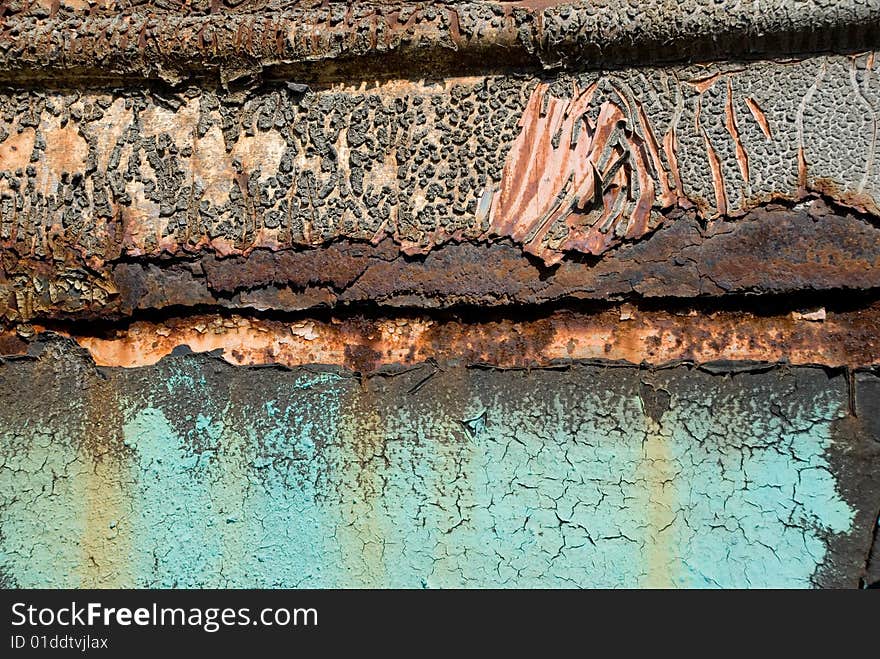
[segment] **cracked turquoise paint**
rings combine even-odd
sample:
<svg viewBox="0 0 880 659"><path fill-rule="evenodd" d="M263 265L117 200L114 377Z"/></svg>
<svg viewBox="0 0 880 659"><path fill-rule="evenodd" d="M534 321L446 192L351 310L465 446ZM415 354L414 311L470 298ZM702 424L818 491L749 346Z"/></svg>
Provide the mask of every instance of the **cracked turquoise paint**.
<svg viewBox="0 0 880 659"><path fill-rule="evenodd" d="M89 391L102 391L113 411L96 421L94 405L85 394L65 407L50 398L28 423L17 426L10 410L1 411L0 566L19 586L258 587L454 587L458 586L547 587L596 586L751 587L808 586L826 557L829 539L850 532L855 512L842 497L829 458L833 423L845 415L845 393L835 383L804 399L793 384L780 385L764 377L740 376L742 387L670 384L671 406L657 422L645 414L633 374L596 381L592 373L463 373L437 376L413 395L405 375L362 382L343 373L219 368L221 374L207 377L205 362L192 357L167 360L155 368L111 372L109 382L96 381Z"/></svg>

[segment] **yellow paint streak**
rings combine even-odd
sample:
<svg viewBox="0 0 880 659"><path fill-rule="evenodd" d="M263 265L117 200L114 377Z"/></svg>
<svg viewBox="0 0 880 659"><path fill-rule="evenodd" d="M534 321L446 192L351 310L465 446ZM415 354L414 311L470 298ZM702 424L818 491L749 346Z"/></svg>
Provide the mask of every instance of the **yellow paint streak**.
<svg viewBox="0 0 880 659"><path fill-rule="evenodd" d="M376 405L371 403L374 394L365 382L355 404L356 411L344 413L340 418L340 431L350 453L349 466L345 475L345 493L340 502L342 523L337 531L337 538L346 568L353 574L359 575L357 581L367 587L381 587L387 584L389 571L386 562L386 542L391 535L389 517L385 505L384 493L386 437L384 426Z"/></svg>
<svg viewBox="0 0 880 659"><path fill-rule="evenodd" d="M86 462L82 494L84 502L79 515L83 516L83 533L80 543L82 555L79 565L79 575L80 587L91 588L99 587L106 588L122 587L136 582L130 559L131 530L127 527L128 519L129 495L125 493L118 474L123 473L121 463L107 453L97 462L90 464L91 456L85 456Z"/></svg>
<svg viewBox="0 0 880 659"><path fill-rule="evenodd" d="M108 429L121 427L121 414L116 400L109 390L93 386L87 392L86 409L89 413L89 425L84 429L79 453L82 469L77 478L77 485L82 488L81 496L84 503L80 509L82 536L80 540L79 582L81 587L96 588L128 587L136 581L132 557L133 529L129 526L131 517L131 492L127 490L127 482L119 476L129 471L125 453L114 442L116 434Z"/></svg>
<svg viewBox="0 0 880 659"><path fill-rule="evenodd" d="M646 489L648 500L644 503L647 514L645 538L646 576L642 586L649 588L669 588L675 586L675 575L679 549L675 544L671 526L674 522L677 498L676 487L676 471L670 449L670 439L662 435L660 425L652 419L647 419L648 433L643 446L643 455L638 474L648 484Z"/></svg>

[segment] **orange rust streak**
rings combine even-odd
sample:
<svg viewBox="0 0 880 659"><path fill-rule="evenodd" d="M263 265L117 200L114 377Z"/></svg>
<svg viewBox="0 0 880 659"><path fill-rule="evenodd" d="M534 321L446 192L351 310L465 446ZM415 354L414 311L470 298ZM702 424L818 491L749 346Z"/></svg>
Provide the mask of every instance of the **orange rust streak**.
<svg viewBox="0 0 880 659"><path fill-rule="evenodd" d="M595 189L597 184L596 175L604 176L597 169L598 161L601 154L592 149L592 144L602 144L602 140L607 138L607 131L603 130L602 121L607 119L607 107L601 110L597 122L596 129L590 128L591 135L590 146L583 160L585 167L581 170L583 174L581 178L574 181L575 188L574 197L576 206L583 211L589 204L595 195Z"/></svg>
<svg viewBox="0 0 880 659"><path fill-rule="evenodd" d="M677 148L677 141L674 127L669 129L663 139L663 145L669 164L670 171L673 177L675 188L678 192L678 203L684 207L688 207L687 199L684 194L681 177L678 165L676 152Z"/></svg>
<svg viewBox="0 0 880 659"><path fill-rule="evenodd" d="M811 322L796 314L769 317L738 311L680 314L628 308L622 321L620 308L587 314L567 310L530 320L501 319L476 323L416 316L378 319L357 318L285 322L239 317L199 316L168 320L161 323L137 322L111 336L75 335L71 338L88 351L99 366L138 367L156 363L178 346L187 345L195 352L221 351L224 360L237 365L277 364L292 367L310 364L334 364L365 373L385 365L416 365L429 359L462 364L482 363L504 368L548 365L559 360L614 360L627 362L660 364L681 360L703 363L717 360L775 362L860 367L879 363L880 303L866 310L827 314L824 322ZM0 334L0 345L13 346L8 334ZM47 329L34 327L37 335Z"/></svg>
<svg viewBox="0 0 880 659"><path fill-rule="evenodd" d="M727 90L727 101L725 109L725 125L735 145L736 157L744 183L748 184L749 180L749 164L747 154L740 138L734 108L732 86L728 79Z"/></svg>
<svg viewBox="0 0 880 659"><path fill-rule="evenodd" d="M752 98L746 97L745 102L752 115L763 133L768 140L772 140L772 135L768 120L762 110Z"/></svg>
<svg viewBox="0 0 880 659"><path fill-rule="evenodd" d="M664 208L674 206L676 202L676 194L669 185L665 170L660 153L660 146L653 131L653 127L646 114L642 105L638 103L637 107L639 120L647 140L647 144L655 169L657 173L661 188L660 202Z"/></svg>
<svg viewBox="0 0 880 659"><path fill-rule="evenodd" d="M526 244L525 249L549 262L562 257L548 252L541 244L552 226L569 215L572 201L587 196L592 199L594 186L594 167L602 153L595 147L604 145L621 115L619 109L609 104L603 106L595 129L582 123L596 88L595 84L580 92L575 85L571 100L550 97L547 84L543 83L535 87L520 121L521 130L504 167L499 193L493 200L489 233L509 237ZM558 146L553 146L553 137L558 137Z"/></svg>
<svg viewBox="0 0 880 659"><path fill-rule="evenodd" d="M644 145L639 139L631 153L635 161L633 168L639 180L639 197L630 219L630 226L626 234L627 239L637 238L645 234L648 228L652 208L655 197L655 186L648 167Z"/></svg>
<svg viewBox="0 0 880 659"><path fill-rule="evenodd" d="M721 163L707 133L702 127L700 122L701 106L701 101L698 100L696 107L695 118L696 127L702 136L706 147L713 182L713 186L716 200L716 210L719 215L726 215L727 211L727 201L723 176L721 169Z"/></svg>
<svg viewBox="0 0 880 659"><path fill-rule="evenodd" d="M691 86L700 94L702 94L716 83L721 76L721 73L715 73L709 77L702 79L687 81L687 83Z"/></svg>
<svg viewBox="0 0 880 659"><path fill-rule="evenodd" d="M512 147L502 173L502 182L499 193L495 198L491 214L493 218L491 228L500 235L510 235L514 230L517 220L517 213L522 211L523 198L529 199L526 193L533 184L534 160L531 156L532 151L546 148L545 143L549 138L541 128L542 120L540 116L544 97L547 92L547 86L542 83L537 86L530 98L519 121L520 135ZM524 139L523 135L537 135L545 138L540 142ZM550 108L548 101L548 113Z"/></svg>
<svg viewBox="0 0 880 659"><path fill-rule="evenodd" d="M566 139L570 143L574 120L569 117L570 104L554 99L552 120L546 135L550 139L543 142L545 149L543 159L532 162L538 173L536 194L529 205L529 213L533 215L526 233L521 234L520 240L532 236L527 247L532 247L537 254L540 250L540 244L553 223L558 219L559 211L552 212L558 194L561 188L559 175L571 170L573 166L571 159L572 149L552 149L552 136L560 135L560 148Z"/></svg>
<svg viewBox="0 0 880 659"><path fill-rule="evenodd" d="M808 189L808 167L803 146L800 146L798 150L798 178L799 194L802 196L806 196Z"/></svg>

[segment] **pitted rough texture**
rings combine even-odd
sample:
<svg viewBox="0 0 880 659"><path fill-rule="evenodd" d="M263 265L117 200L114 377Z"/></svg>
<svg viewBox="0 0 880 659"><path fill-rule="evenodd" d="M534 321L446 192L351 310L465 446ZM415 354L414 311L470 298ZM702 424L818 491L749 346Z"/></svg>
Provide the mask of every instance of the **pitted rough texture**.
<svg viewBox="0 0 880 659"><path fill-rule="evenodd" d="M235 368L204 357L173 357L147 369L96 369L69 344L50 343L38 359L1 365L0 558L6 582L23 586L431 586L855 586L863 575L880 496L875 478L880 444L847 410L847 378L810 368L722 377L681 368L659 372L574 366L564 371L447 370L428 379L422 369L360 380L341 370ZM25 401L42 400L38 410Z"/></svg>
<svg viewBox="0 0 880 659"><path fill-rule="evenodd" d="M0 240L22 253L45 257L65 247L95 259L212 247L223 255L262 246L319 245L335 239L377 240L389 234L409 253L424 252L444 241L508 235L550 264L569 251L601 254L622 240L640 238L662 221L661 210L695 205L704 217L742 213L772 198L801 199L812 189L876 213L880 174L875 162L877 77L872 54L855 58L812 58L801 62L643 70L557 78L548 84L531 78L501 77L453 79L442 83L398 82L314 90L284 87L253 93L243 104L231 103L222 93L192 89L168 96L134 90L70 95L33 91L5 94L0 101Z"/></svg>
<svg viewBox="0 0 880 659"><path fill-rule="evenodd" d="M388 234L417 251L455 234L474 239L487 229L476 221L477 205L485 185L500 180L505 153L518 132L517 121L532 84L515 79L495 78L433 84L391 83L372 89L334 89L299 92L282 87L255 95L242 105L227 102L222 93L192 90L167 98L140 91L67 95L29 91L3 98L2 169L0 176L0 241L44 257L64 244L87 258L107 259L124 254L150 254L211 246L220 253L241 252L256 246L318 245L340 237L368 240Z"/></svg>
<svg viewBox="0 0 880 659"><path fill-rule="evenodd" d="M799 61L629 70L603 74L560 75L547 80L526 76L455 78L444 82L404 81L316 88L286 84L250 93L242 103L231 101L222 91L191 87L175 93L129 89L101 92L6 91L0 104L0 302L29 317L28 298L45 298L64 310L113 308L121 288L116 269L160 268L152 259L162 256L218 258L287 249L312 272L300 287L332 279L332 287L272 304L300 308L331 302L365 270L359 265L317 267L321 258L301 249L319 247L367 253L369 244L393 242L372 252L383 261L432 252L444 244L511 242L548 264L578 265L581 252L607 258L623 245L652 245L676 217L726 221L760 209L773 200L800 201L817 195L876 217L879 176L876 155L878 77L873 54L852 57L818 57ZM833 223L815 227L819 251L838 242ZM594 269L582 269L580 290L591 290ZM711 270L711 264L678 257L676 264ZM858 247L865 264L873 262L876 250ZM602 275L602 287L629 289ZM526 285L543 287L551 272ZM761 274L764 255L752 254ZM708 233L728 225L709 222Z"/></svg>

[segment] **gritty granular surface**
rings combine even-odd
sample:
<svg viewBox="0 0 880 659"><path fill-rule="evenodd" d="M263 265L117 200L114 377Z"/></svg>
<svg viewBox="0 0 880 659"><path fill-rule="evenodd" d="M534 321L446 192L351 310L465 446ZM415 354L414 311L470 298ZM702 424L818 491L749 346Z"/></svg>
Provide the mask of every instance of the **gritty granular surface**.
<svg viewBox="0 0 880 659"><path fill-rule="evenodd" d="M789 285L771 266L779 256L719 234L749 230L749 218L765 221L759 233L786 231L778 225L793 222L819 253L843 251L840 261L792 248L783 269L798 270L798 261L814 265L810 288L839 288L841 280L871 280L865 266L877 257L869 234L875 229L877 184L874 56L816 57L797 61L622 71L608 74L559 75L549 80L517 75L334 86L321 89L283 85L255 91L234 102L220 91L193 87L167 95L136 89L69 94L31 90L6 93L0 137L0 234L8 317L95 310L101 313L132 306L123 290L127 280L150 279L188 263L175 277L201 278L202 265L232 256L246 257L238 289L248 289L268 258L260 251L283 252L312 274L270 284L294 284L289 294L264 303L283 308L303 308L343 300L396 298L427 306L486 302L491 293L435 295L432 276L389 292L387 277L359 294L345 291L364 270L364 259L406 269L412 258L441 251L458 261L471 248L514 245L527 288L539 290L573 270L576 280L530 296L537 301L568 295L621 295L661 278L656 295L679 294L665 273L645 268L644 284L626 273L626 260L656 261L658 271L673 265L697 294L762 289L762 285L719 284L713 258L686 256L695 241L723 242L771 292ZM523 300L514 283L495 291L495 299ZM334 250L343 255L323 268L314 266ZM819 197L832 206L831 212L807 203ZM683 233L682 245L668 245L668 236ZM779 220L765 216L780 201Z"/></svg>

